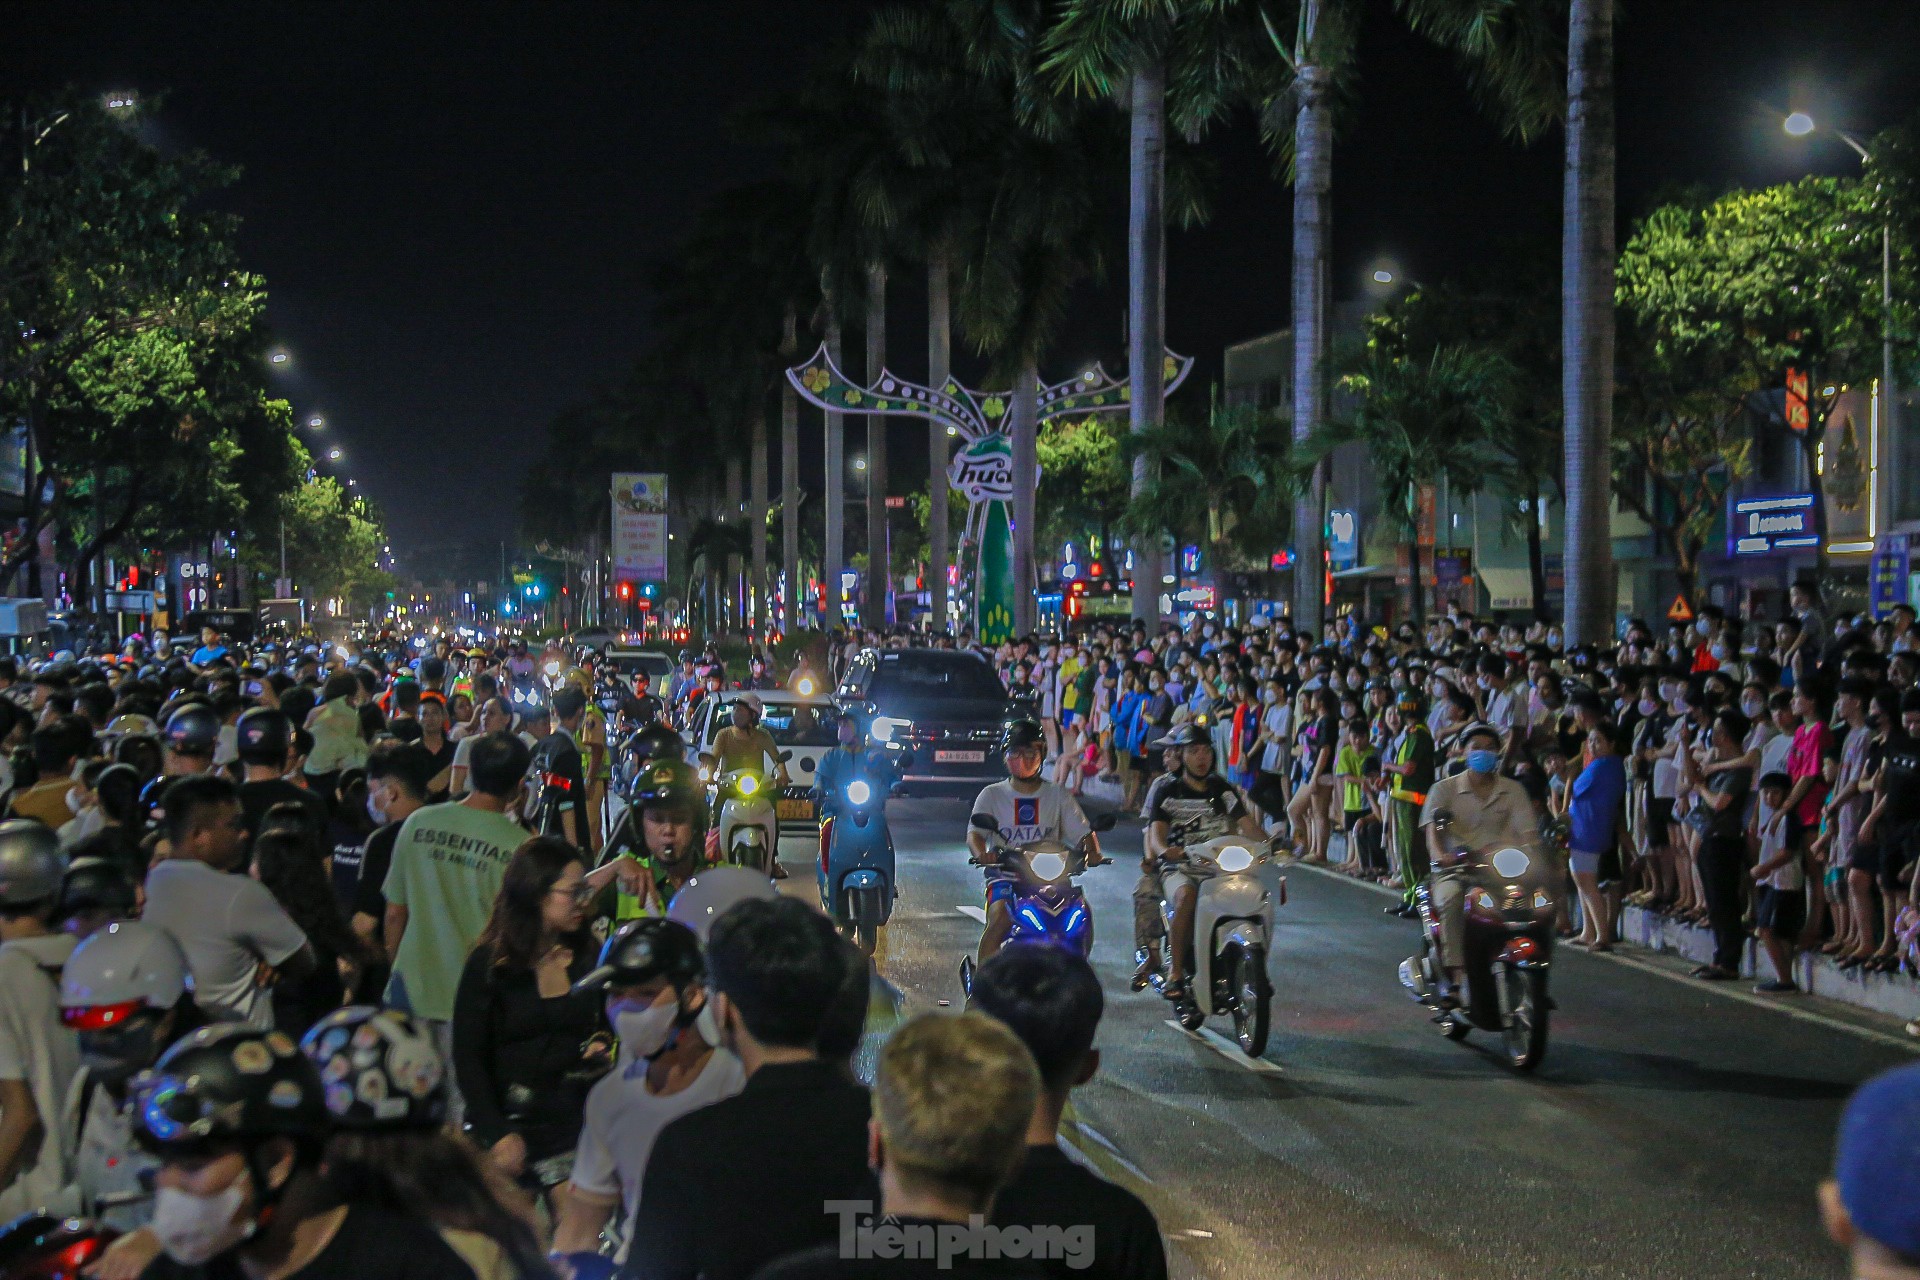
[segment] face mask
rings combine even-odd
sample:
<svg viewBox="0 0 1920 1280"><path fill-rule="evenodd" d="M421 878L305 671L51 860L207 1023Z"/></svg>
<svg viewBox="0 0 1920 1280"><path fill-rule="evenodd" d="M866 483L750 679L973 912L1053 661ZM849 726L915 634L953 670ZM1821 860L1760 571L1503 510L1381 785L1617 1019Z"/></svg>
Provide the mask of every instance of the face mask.
<svg viewBox="0 0 1920 1280"><path fill-rule="evenodd" d="M712 998L708 996L695 1018L694 1026L703 1040L710 1046L721 1047L723 1031L718 1019Z"/></svg>
<svg viewBox="0 0 1920 1280"><path fill-rule="evenodd" d="M163 1185L156 1189L151 1227L168 1256L183 1266L199 1266L254 1235L256 1223L234 1220L245 1199L244 1175L224 1191L212 1196L201 1196Z"/></svg>
<svg viewBox="0 0 1920 1280"><path fill-rule="evenodd" d="M1470 771L1483 775L1493 773L1498 764L1498 752L1486 749L1474 749L1466 752L1466 762Z"/></svg>
<svg viewBox="0 0 1920 1280"><path fill-rule="evenodd" d="M1685 713L1689 708L1688 700L1683 696L1675 696L1672 700L1672 704L1677 712Z"/></svg>
<svg viewBox="0 0 1920 1280"><path fill-rule="evenodd" d="M1675 696L1678 687L1672 682L1668 681L1663 681L1658 684L1659 693L1662 700L1671 701Z"/></svg>
<svg viewBox="0 0 1920 1280"><path fill-rule="evenodd" d="M1557 648L1561 646L1561 637L1559 632L1549 632L1547 638L1548 647Z"/></svg>
<svg viewBox="0 0 1920 1280"><path fill-rule="evenodd" d="M1709 647L1710 656L1716 661L1726 661L1727 653L1726 647L1722 644L1714 644Z"/></svg>
<svg viewBox="0 0 1920 1280"><path fill-rule="evenodd" d="M370 793L366 802L366 808L369 815L377 825L384 825L389 821L385 806L377 802L374 795Z"/></svg>
<svg viewBox="0 0 1920 1280"><path fill-rule="evenodd" d="M1756 698L1742 699L1741 706L1742 713L1750 719L1756 719L1761 715L1764 709L1764 702Z"/></svg>
<svg viewBox="0 0 1920 1280"><path fill-rule="evenodd" d="M608 1011L620 1040L622 1049L636 1059L650 1059L664 1050L671 1041L679 1009L675 1000L636 1010L624 1004Z"/></svg>
<svg viewBox="0 0 1920 1280"><path fill-rule="evenodd" d="M1263 691L1261 696L1263 702L1270 705L1276 703L1278 699L1277 691L1269 689Z"/></svg>
<svg viewBox="0 0 1920 1280"><path fill-rule="evenodd" d="M1652 700L1643 698L1638 703L1638 710L1642 716L1652 716L1658 709L1659 704Z"/></svg>

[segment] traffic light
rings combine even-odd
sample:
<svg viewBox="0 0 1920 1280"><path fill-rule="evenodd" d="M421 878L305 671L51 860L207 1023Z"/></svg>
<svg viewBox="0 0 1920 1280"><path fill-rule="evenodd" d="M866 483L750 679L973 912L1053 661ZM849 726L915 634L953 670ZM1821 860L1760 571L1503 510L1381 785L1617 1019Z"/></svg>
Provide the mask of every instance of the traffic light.
<svg viewBox="0 0 1920 1280"><path fill-rule="evenodd" d="M633 595L633 588L631 582L622 581L616 584L615 595L619 600L630 600Z"/></svg>
<svg viewBox="0 0 1920 1280"><path fill-rule="evenodd" d="M657 599L659 594L659 583L648 582L642 586L642 592L645 597L650 600Z"/></svg>

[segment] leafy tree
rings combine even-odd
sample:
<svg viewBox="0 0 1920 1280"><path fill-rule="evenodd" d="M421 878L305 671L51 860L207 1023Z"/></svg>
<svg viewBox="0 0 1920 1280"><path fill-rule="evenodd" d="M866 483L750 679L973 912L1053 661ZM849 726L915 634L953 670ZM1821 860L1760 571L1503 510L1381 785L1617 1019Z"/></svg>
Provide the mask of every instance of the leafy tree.
<svg viewBox="0 0 1920 1280"><path fill-rule="evenodd" d="M276 521L284 520L287 566L296 590L309 602L338 597L357 608L369 605L392 586L392 578L378 567L379 554L386 540L383 521L376 507L366 499L352 495L331 476L312 476L283 496L277 508ZM251 567L257 571L278 574L278 529L274 540L259 538L247 544Z"/></svg>
<svg viewBox="0 0 1920 1280"><path fill-rule="evenodd" d="M1113 423L1104 414L1052 421L1038 434L1037 457L1041 472L1038 507L1042 514L1040 536L1046 546L1069 539L1085 542L1096 538L1103 551L1111 548L1111 531L1126 509L1130 495L1130 470Z"/></svg>

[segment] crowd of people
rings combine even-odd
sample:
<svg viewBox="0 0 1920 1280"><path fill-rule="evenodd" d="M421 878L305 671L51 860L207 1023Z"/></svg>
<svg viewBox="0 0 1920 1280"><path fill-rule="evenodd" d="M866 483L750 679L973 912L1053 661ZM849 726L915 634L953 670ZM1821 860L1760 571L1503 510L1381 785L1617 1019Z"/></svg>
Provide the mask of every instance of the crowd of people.
<svg viewBox="0 0 1920 1280"><path fill-rule="evenodd" d="M238 1277L737 1277L883 1273L944 1231L961 1274L1163 1276L1166 1262L1153 1216L1136 1196L1072 1165L1054 1143L1068 1091L1093 1075L1103 993L1079 956L1012 953L981 973L973 1014L908 1021L873 1048L870 962L818 911L746 869L711 865L707 792L667 726L720 679L704 654L665 699L630 679L608 712L589 655L398 644L240 648L210 633L200 643L0 665L5 820L0 822L0 1222L27 1213L99 1224L89 1276L186 1280ZM633 732L635 841L607 851L590 784L607 782L608 718ZM970 1222L1034 1244L967 1251L951 1234ZM843 1224L867 1252L841 1259ZM755 657L736 684L762 679L770 665Z"/></svg>
<svg viewBox="0 0 1920 1280"><path fill-rule="evenodd" d="M672 728L712 692L828 681L859 648L911 640L846 631L783 674L761 653L730 674L714 654L687 652L663 690L629 677L610 710L590 659L515 645L462 650L445 643L237 647L220 638L0 666L0 1218L33 1212L94 1218L114 1237L90 1275L174 1277L733 1277L895 1274L945 1248L960 1274L1164 1276L1165 1249L1147 1206L1069 1160L1055 1139L1069 1090L1093 1076L1103 991L1090 964L1062 948L982 945L967 1014L928 1014L890 1030L865 1083L851 1067L867 1036L872 966L821 912L745 869L712 865L707 792ZM1810 587L1795 587L1792 616L1761 626L1706 609L1687 627L1629 623L1618 645L1566 647L1555 629L1449 616L1385 629L1342 618L1317 637L1274 623L1153 628L1120 622L980 649L1034 716L1008 732L1009 798L1058 789L1061 832L1098 849L1072 796L1106 778L1147 823L1134 921L1141 989L1170 944L1168 997L1184 999L1181 844L1230 830L1399 889L1408 915L1439 847L1435 801L1518 829L1564 858L1563 932L1570 946L1615 946L1623 902L1709 926L1716 946L1699 979L1737 978L1750 935L1770 959L1769 995L1796 991L1795 956L1819 949L1852 970L1913 970L1913 869L1920 852L1920 649L1911 614L1826 620ZM1901 1251L1849 1187L1846 1138L1828 1220L1845 1244ZM620 767L633 838L614 842L602 802ZM734 699L742 750L757 742L750 699ZM1893 1095L1919 1129L1911 1080Z"/></svg>

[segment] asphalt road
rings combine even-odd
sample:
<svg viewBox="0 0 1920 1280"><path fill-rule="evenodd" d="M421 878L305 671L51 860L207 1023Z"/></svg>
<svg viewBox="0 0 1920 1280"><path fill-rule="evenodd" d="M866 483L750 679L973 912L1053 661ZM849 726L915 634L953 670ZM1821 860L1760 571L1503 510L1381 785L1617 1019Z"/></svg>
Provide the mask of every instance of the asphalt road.
<svg viewBox="0 0 1920 1280"><path fill-rule="evenodd" d="M1845 1277L1845 1260L1821 1233L1811 1196L1828 1167L1838 1110L1855 1084L1912 1056L1900 1048L1603 958L1563 951L1553 973L1558 1008L1547 1061L1532 1077L1514 1076L1484 1049L1485 1033L1448 1043L1396 983L1395 966L1416 947L1411 925L1382 916L1379 894L1320 872L1294 867L1275 931L1273 1036L1263 1061L1247 1063L1219 1018L1217 1041L1181 1032L1156 994L1131 994L1130 898L1140 825L1125 821L1105 842L1122 860L1083 877L1097 923L1094 960L1108 995L1098 1078L1076 1093L1074 1144L1154 1206L1168 1239L1174 1275L1252 1277L1687 1277ZM971 788L893 800L888 809L900 858L901 897L886 936L881 972L904 993L906 1011L959 1004L958 959L977 944L980 885L962 847ZM813 893L805 842L785 840L790 892Z"/></svg>

